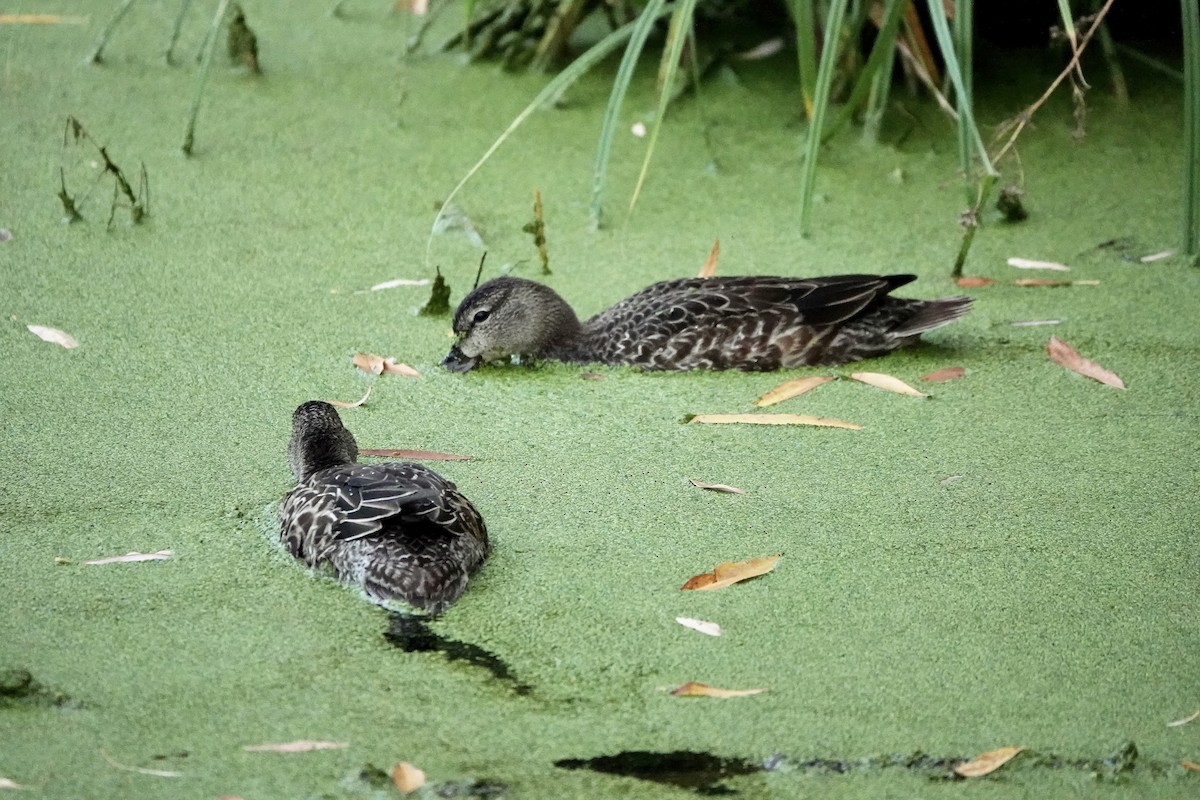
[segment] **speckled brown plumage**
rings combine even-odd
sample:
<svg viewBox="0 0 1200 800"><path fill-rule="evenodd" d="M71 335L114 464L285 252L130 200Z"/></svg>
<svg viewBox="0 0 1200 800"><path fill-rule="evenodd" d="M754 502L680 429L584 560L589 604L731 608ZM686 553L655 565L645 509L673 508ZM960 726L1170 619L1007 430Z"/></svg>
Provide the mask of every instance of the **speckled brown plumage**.
<svg viewBox="0 0 1200 800"><path fill-rule="evenodd" d="M582 323L562 298L542 284L514 277L499 277L480 286L465 298L455 314L454 329L460 338L442 363L453 371L467 371L481 363L516 355L581 363L623 364L650 370L734 369L758 371L819 364L839 364L879 356L916 341L920 334L953 321L969 309L970 298L960 296L928 301L890 297L891 290L915 280L915 275L848 275L806 279L758 276L680 279L653 284Z"/></svg>
<svg viewBox="0 0 1200 800"><path fill-rule="evenodd" d="M358 464L356 442L330 404L311 400L295 410L287 457L298 485L284 496L279 512L281 541L296 558L313 567L328 565L341 580L360 587L374 601L399 600L435 614L452 605L466 589L468 578L479 569L489 552L488 532L480 515L454 484L423 465L408 463Z"/></svg>

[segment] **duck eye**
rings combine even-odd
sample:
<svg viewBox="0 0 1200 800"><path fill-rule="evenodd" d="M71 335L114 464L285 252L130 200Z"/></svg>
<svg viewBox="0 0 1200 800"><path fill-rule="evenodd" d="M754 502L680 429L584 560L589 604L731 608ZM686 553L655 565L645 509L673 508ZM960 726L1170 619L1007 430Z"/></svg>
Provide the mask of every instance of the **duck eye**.
<svg viewBox="0 0 1200 800"><path fill-rule="evenodd" d="M473 319L473 323L478 324L483 322L489 318L490 314L490 310L486 309L481 309L474 314Z"/></svg>

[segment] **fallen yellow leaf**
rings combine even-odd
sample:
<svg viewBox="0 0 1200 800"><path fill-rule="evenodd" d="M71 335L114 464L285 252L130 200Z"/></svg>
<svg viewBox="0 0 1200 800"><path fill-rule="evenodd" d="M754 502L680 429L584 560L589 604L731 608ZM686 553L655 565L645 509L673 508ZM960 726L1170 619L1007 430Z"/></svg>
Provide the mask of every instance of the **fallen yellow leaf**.
<svg viewBox="0 0 1200 800"><path fill-rule="evenodd" d="M719 238L714 243L712 250L703 265L698 275L701 279L715 276L720 247L719 244Z"/></svg>
<svg viewBox="0 0 1200 800"><path fill-rule="evenodd" d="M856 372L851 374L851 378L866 384L898 394L915 397L929 397L929 395L919 391L899 379L887 374L871 372Z"/></svg>
<svg viewBox="0 0 1200 800"><path fill-rule="evenodd" d="M863 427L858 424L839 420L808 415L790 414L702 414L692 416L688 423L709 424L746 424L769 425L797 425L831 427L853 430L858 430Z"/></svg>
<svg viewBox="0 0 1200 800"><path fill-rule="evenodd" d="M745 580L765 574L773 570L781 556L775 556L755 558L740 562L724 562L717 565L712 572L699 574L689 579L680 589L684 590L700 590L704 591L720 589Z"/></svg>
<svg viewBox="0 0 1200 800"><path fill-rule="evenodd" d="M269 752L292 753L308 752L317 750L342 749L348 747L348 743L340 742L313 740L298 740L284 743L274 743L244 746L243 750L247 752Z"/></svg>
<svg viewBox="0 0 1200 800"><path fill-rule="evenodd" d="M965 375L965 371L963 367L951 367L929 373L920 377L920 380L924 382L944 382L961 378Z"/></svg>
<svg viewBox="0 0 1200 800"><path fill-rule="evenodd" d="M368 387L367 391L362 398L357 401L353 402L334 400L330 400L329 402L336 407L349 409L361 406L367 401L371 393L372 387Z"/></svg>
<svg viewBox="0 0 1200 800"><path fill-rule="evenodd" d="M1180 763L1181 767L1187 770L1195 772L1200 772L1200 765L1187 759L1183 759Z"/></svg>
<svg viewBox="0 0 1200 800"><path fill-rule="evenodd" d="M1123 389L1125 385L1122 379L1114 373L1104 368L1095 362L1083 357L1069 344L1053 335L1047 344L1047 352L1051 360L1076 373L1113 387Z"/></svg>
<svg viewBox="0 0 1200 800"><path fill-rule="evenodd" d="M710 491L743 495L748 494L745 490L725 484L721 484L709 483L695 479L689 479L689 482L695 487Z"/></svg>
<svg viewBox="0 0 1200 800"><path fill-rule="evenodd" d="M978 777L986 775L996 770L1021 752L1025 748L1009 746L986 752L969 761L954 767L954 772L962 777Z"/></svg>
<svg viewBox="0 0 1200 800"><path fill-rule="evenodd" d="M828 382L836 380L836 376L811 376L787 381L773 388L761 396L754 402L757 407L766 407L800 395Z"/></svg>
<svg viewBox="0 0 1200 800"><path fill-rule="evenodd" d="M67 24L80 25L87 24L89 17L41 13L31 13L27 14L0 14L0 24L43 24L48 25Z"/></svg>
<svg viewBox="0 0 1200 800"><path fill-rule="evenodd" d="M91 560L82 562L87 565L102 565L114 563L129 563L169 559L173 554L171 550L163 550L152 553L130 552L124 555Z"/></svg>
<svg viewBox="0 0 1200 800"><path fill-rule="evenodd" d="M671 691L673 696L699 696L721 698L729 698L756 695L768 690L763 688L736 690L718 688L699 682L690 681Z"/></svg>
<svg viewBox="0 0 1200 800"><path fill-rule="evenodd" d="M1180 727L1200 718L1200 710L1198 710L1187 717L1168 723L1167 722L1167 727Z"/></svg>
<svg viewBox="0 0 1200 800"><path fill-rule="evenodd" d="M394 766L391 775L394 784L399 791L406 795L410 794L426 783L426 776L424 772L408 762L401 761Z"/></svg>

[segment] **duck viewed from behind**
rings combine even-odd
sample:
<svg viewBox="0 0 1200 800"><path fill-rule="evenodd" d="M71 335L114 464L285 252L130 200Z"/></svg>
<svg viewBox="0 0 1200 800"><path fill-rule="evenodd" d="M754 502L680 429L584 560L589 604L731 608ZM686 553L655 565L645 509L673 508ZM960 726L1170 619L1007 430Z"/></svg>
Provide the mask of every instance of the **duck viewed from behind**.
<svg viewBox="0 0 1200 800"><path fill-rule="evenodd" d="M515 355L572 362L629 365L651 370L732 369L762 371L810 365L835 365L878 356L917 341L921 334L951 322L967 312L972 299L962 296L931 300L892 298L889 292L916 279L914 275L845 275L806 279L761 276L690 278L657 282L582 323L569 305L548 286L516 277L499 277L476 288L460 304L452 324L460 339L441 363L450 371L465 372L484 362Z"/></svg>
<svg viewBox="0 0 1200 800"><path fill-rule="evenodd" d="M281 540L295 557L314 567L328 564L339 579L362 588L373 601L399 600L434 614L452 605L465 591L469 577L478 570L490 551L486 528L478 512L450 481L422 465L410 463L357 464L357 444L330 403L310 400L295 410L287 458L298 485L284 496L279 512Z"/></svg>

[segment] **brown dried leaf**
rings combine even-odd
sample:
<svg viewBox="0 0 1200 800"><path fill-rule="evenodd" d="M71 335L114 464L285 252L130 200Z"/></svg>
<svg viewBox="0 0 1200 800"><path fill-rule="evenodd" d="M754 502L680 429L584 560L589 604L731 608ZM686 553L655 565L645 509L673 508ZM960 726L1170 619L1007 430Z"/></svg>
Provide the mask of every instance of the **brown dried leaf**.
<svg viewBox="0 0 1200 800"><path fill-rule="evenodd" d="M719 484L709 483L695 479L688 479L693 486L706 490L717 492L744 495L748 494L745 490L725 484Z"/></svg>
<svg viewBox="0 0 1200 800"><path fill-rule="evenodd" d="M720 248L719 243L719 238L714 243L712 250L703 265L698 275L701 278L715 277Z"/></svg>
<svg viewBox="0 0 1200 800"><path fill-rule="evenodd" d="M951 367L935 371L919 377L922 382L945 382L962 378L965 374L965 369L961 367Z"/></svg>
<svg viewBox="0 0 1200 800"><path fill-rule="evenodd" d="M688 423L707 424L745 424L768 425L796 425L830 427L840 428L852 430L859 430L863 427L858 424L839 420L808 415L788 414L701 414L692 416Z"/></svg>
<svg viewBox="0 0 1200 800"><path fill-rule="evenodd" d="M736 583L765 574L773 570L781 556L775 556L755 558L740 562L724 562L717 565L712 572L700 574L692 577L682 586L680 590L698 590L705 591L721 589Z"/></svg>
<svg viewBox="0 0 1200 800"><path fill-rule="evenodd" d="M247 752L265 752L298 753L318 750L343 749L348 747L348 743L340 742L313 740L297 740L284 743L273 743L243 746L243 750Z"/></svg>
<svg viewBox="0 0 1200 800"><path fill-rule="evenodd" d="M1025 748L1009 746L986 752L969 761L954 767L954 772L962 777L978 777L986 775L996 770L1021 752Z"/></svg>
<svg viewBox="0 0 1200 800"><path fill-rule="evenodd" d="M603 380L607 377L603 374L591 372L581 373L580 378L584 380L595 381Z"/></svg>
<svg viewBox="0 0 1200 800"><path fill-rule="evenodd" d="M836 376L811 376L790 380L778 385L762 395L754 402L757 407L766 407L800 395L828 382L836 380Z"/></svg>
<svg viewBox="0 0 1200 800"><path fill-rule="evenodd" d="M871 372L856 372L851 374L851 378L866 384L898 394L915 397L929 397L929 395L919 391L899 379L887 374Z"/></svg>
<svg viewBox="0 0 1200 800"><path fill-rule="evenodd" d="M1126 388L1122 379L1114 373L1104 368L1095 362L1083 357L1069 344L1057 337L1052 336L1047 346L1047 351L1051 360L1076 373L1113 387L1122 389Z"/></svg>
<svg viewBox="0 0 1200 800"><path fill-rule="evenodd" d="M397 363L393 357L384 358L383 372L390 374L396 374L403 375L407 377L421 377L421 373L414 368L404 363Z"/></svg>
<svg viewBox="0 0 1200 800"><path fill-rule="evenodd" d="M334 406L345 409L354 408L361 406L366 402L370 395L373 387L369 387L362 398L357 401L353 402L334 400L328 401Z"/></svg>
<svg viewBox="0 0 1200 800"><path fill-rule="evenodd" d="M1187 717L1167 723L1167 727L1181 727L1194 721L1200 717L1200 710L1198 710Z"/></svg>
<svg viewBox="0 0 1200 800"><path fill-rule="evenodd" d="M721 698L728 698L748 696L760 694L768 690L763 688L736 690L718 688L699 682L690 681L671 691L673 696L699 696Z"/></svg>
<svg viewBox="0 0 1200 800"><path fill-rule="evenodd" d="M394 765L391 775L393 783L401 793L407 795L412 793L425 784L426 776L424 772L410 763L402 761Z"/></svg>
<svg viewBox="0 0 1200 800"><path fill-rule="evenodd" d="M56 328L33 324L28 324L27 329L40 338L45 341L56 344L68 349L73 349L78 347L78 342L69 334L61 330Z"/></svg>
<svg viewBox="0 0 1200 800"><path fill-rule="evenodd" d="M353 364L361 370L369 374L378 375L382 373L385 365L385 361L384 357L372 354L356 353L353 358Z"/></svg>
<svg viewBox="0 0 1200 800"><path fill-rule="evenodd" d="M963 276L955 279L956 285L962 288L979 288L989 286L996 282L992 279L983 277L969 276Z"/></svg>
<svg viewBox="0 0 1200 800"><path fill-rule="evenodd" d="M82 562L87 565L102 565L114 563L128 563L161 560L169 559L174 553L170 550L162 550L152 553L130 552L124 555L91 560Z"/></svg>
<svg viewBox="0 0 1200 800"><path fill-rule="evenodd" d="M1200 772L1200 765L1187 759L1183 759L1180 763L1180 766L1189 771L1196 772Z"/></svg>
<svg viewBox="0 0 1200 800"><path fill-rule="evenodd" d="M1010 266L1023 269L1040 269L1056 271L1070 271L1069 267L1057 262L1042 261L1015 257L1007 259L1007 264Z"/></svg>
<svg viewBox="0 0 1200 800"><path fill-rule="evenodd" d="M409 460L419 460L462 461L473 460L473 456L465 455L451 454L432 451L400 449L388 449L360 449L358 454L371 456Z"/></svg>

